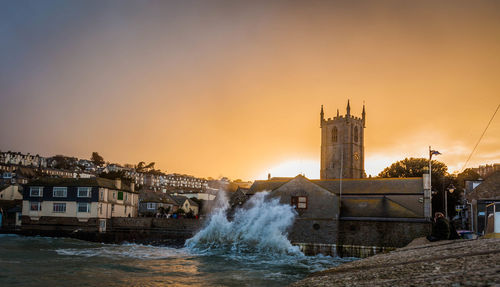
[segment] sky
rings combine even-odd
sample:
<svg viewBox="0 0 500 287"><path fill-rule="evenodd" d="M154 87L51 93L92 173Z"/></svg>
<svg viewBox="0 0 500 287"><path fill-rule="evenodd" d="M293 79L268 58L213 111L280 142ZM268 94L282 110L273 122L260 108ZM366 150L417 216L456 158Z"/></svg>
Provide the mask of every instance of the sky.
<svg viewBox="0 0 500 287"><path fill-rule="evenodd" d="M429 146L441 152L437 159L448 165L450 172L461 170L500 101L500 1L170 1L0 1L0 149L50 156L57 154L87 158L96 150L106 161L120 163L156 162L156 167L170 173L186 173L194 176L251 180L272 176L294 176L301 173L310 178L319 178L320 144L319 111L323 104L326 118L335 116L337 108L343 115L348 98L351 104L351 115L360 116L364 102L367 116L365 134L365 173L374 176L394 162L409 157L427 157ZM496 115L466 168L500 162L500 114Z"/></svg>

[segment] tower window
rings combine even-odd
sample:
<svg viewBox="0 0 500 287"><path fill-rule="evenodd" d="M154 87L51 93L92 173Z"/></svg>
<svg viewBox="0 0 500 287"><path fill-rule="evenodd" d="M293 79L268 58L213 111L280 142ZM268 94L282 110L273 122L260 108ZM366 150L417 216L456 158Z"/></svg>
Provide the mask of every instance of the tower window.
<svg viewBox="0 0 500 287"><path fill-rule="evenodd" d="M356 125L354 128L354 142L358 142L358 128Z"/></svg>
<svg viewBox="0 0 500 287"><path fill-rule="evenodd" d="M338 131L336 127L334 127L332 131L332 140L333 142L337 142L338 138Z"/></svg>

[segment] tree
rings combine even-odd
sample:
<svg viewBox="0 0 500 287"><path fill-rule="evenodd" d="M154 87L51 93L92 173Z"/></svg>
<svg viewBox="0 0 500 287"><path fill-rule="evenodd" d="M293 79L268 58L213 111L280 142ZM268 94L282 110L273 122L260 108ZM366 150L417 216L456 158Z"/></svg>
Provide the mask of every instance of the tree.
<svg viewBox="0 0 500 287"><path fill-rule="evenodd" d="M147 171L148 170L153 169L154 171L154 168L155 162L152 162L150 163L144 167Z"/></svg>
<svg viewBox="0 0 500 287"><path fill-rule="evenodd" d="M102 156L99 155L98 152L93 152L90 159L96 166L100 166L104 164L105 162Z"/></svg>
<svg viewBox="0 0 500 287"><path fill-rule="evenodd" d="M140 162L136 165L136 171L139 172L143 172L145 164L146 163L142 161Z"/></svg>
<svg viewBox="0 0 500 287"><path fill-rule="evenodd" d="M380 173L379 172L379 177L388 178L394 178L421 177L423 174L428 172L428 166L429 162L428 159L422 158L405 158L405 159L392 164L391 166L386 168ZM433 180L440 178L447 174L447 167L444 163L434 160L432 162L432 176Z"/></svg>
<svg viewBox="0 0 500 287"><path fill-rule="evenodd" d="M433 192L432 201L432 208L433 212L440 211L444 211L444 194L449 186L456 183L456 178L453 176L447 173L448 168L444 163L434 160L432 162L432 188ZM429 160L424 158L405 158L405 159L394 163L389 167L385 168L379 175L379 177L388 178L422 177L423 173L428 173L428 168ZM457 192L448 196L448 207L449 215L452 216L455 214L454 207L458 200Z"/></svg>
<svg viewBox="0 0 500 287"><path fill-rule="evenodd" d="M465 181L472 181L477 180L481 177L480 176L477 172L470 168L469 168L467 169L466 169L462 172L456 175L458 176L456 177L457 183L457 187L464 189L465 187Z"/></svg>
<svg viewBox="0 0 500 287"><path fill-rule="evenodd" d="M52 163L51 165L52 167L57 169L72 170L77 166L77 158L64 156L62 155L56 155L51 158Z"/></svg>

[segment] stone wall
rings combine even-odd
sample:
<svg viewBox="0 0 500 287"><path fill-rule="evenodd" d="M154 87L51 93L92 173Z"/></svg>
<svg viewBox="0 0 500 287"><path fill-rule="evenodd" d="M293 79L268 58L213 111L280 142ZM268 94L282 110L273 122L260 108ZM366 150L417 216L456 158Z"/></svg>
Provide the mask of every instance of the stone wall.
<svg viewBox="0 0 500 287"><path fill-rule="evenodd" d="M140 218L112 218L110 221L111 230L136 229L145 230L147 229L161 231L185 231L191 233L198 231L203 226L203 221L196 219L185 219L149 218L144 217Z"/></svg>
<svg viewBox="0 0 500 287"><path fill-rule="evenodd" d="M84 240L111 243L133 242L145 244L168 245L183 245L185 240L193 236L203 225L203 221L194 219L177 219L155 218L114 218L107 221L107 230L103 233L98 233L98 223L96 218L89 219L87 222L80 222L77 218L61 217L42 217L38 220L31 220L29 216L23 216L21 234L30 235L37 235L59 237L70 237Z"/></svg>
<svg viewBox="0 0 500 287"><path fill-rule="evenodd" d="M293 243L309 243L330 244L334 244L337 242L338 222L337 220L318 219L303 219L297 218L288 236L289 240Z"/></svg>
<svg viewBox="0 0 500 287"><path fill-rule="evenodd" d="M34 231L38 230L51 231L49 230L61 231L76 232L80 231L91 232L98 232L98 223L96 218L91 218L86 221L80 221L74 217L47 217L43 216L38 220L33 220L28 216L22 216L22 229Z"/></svg>
<svg viewBox="0 0 500 287"><path fill-rule="evenodd" d="M431 224L428 222L381 221L340 220L338 228L338 245L372 246L383 247L401 247L405 246L413 240L413 239L429 235L431 231Z"/></svg>

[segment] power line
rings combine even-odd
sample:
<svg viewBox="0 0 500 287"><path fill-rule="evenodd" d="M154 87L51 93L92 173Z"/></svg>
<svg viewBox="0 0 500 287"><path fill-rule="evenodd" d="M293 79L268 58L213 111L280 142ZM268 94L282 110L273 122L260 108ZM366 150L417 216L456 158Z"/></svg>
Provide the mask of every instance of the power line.
<svg viewBox="0 0 500 287"><path fill-rule="evenodd" d="M487 125L483 132L478 141L474 147L467 160L461 170L461 172L462 172L468 163L472 156L472 155L476 149L478 145L482 139L487 130L491 123L497 112L500 107L500 104L499 104L496 109L493 115Z"/></svg>

